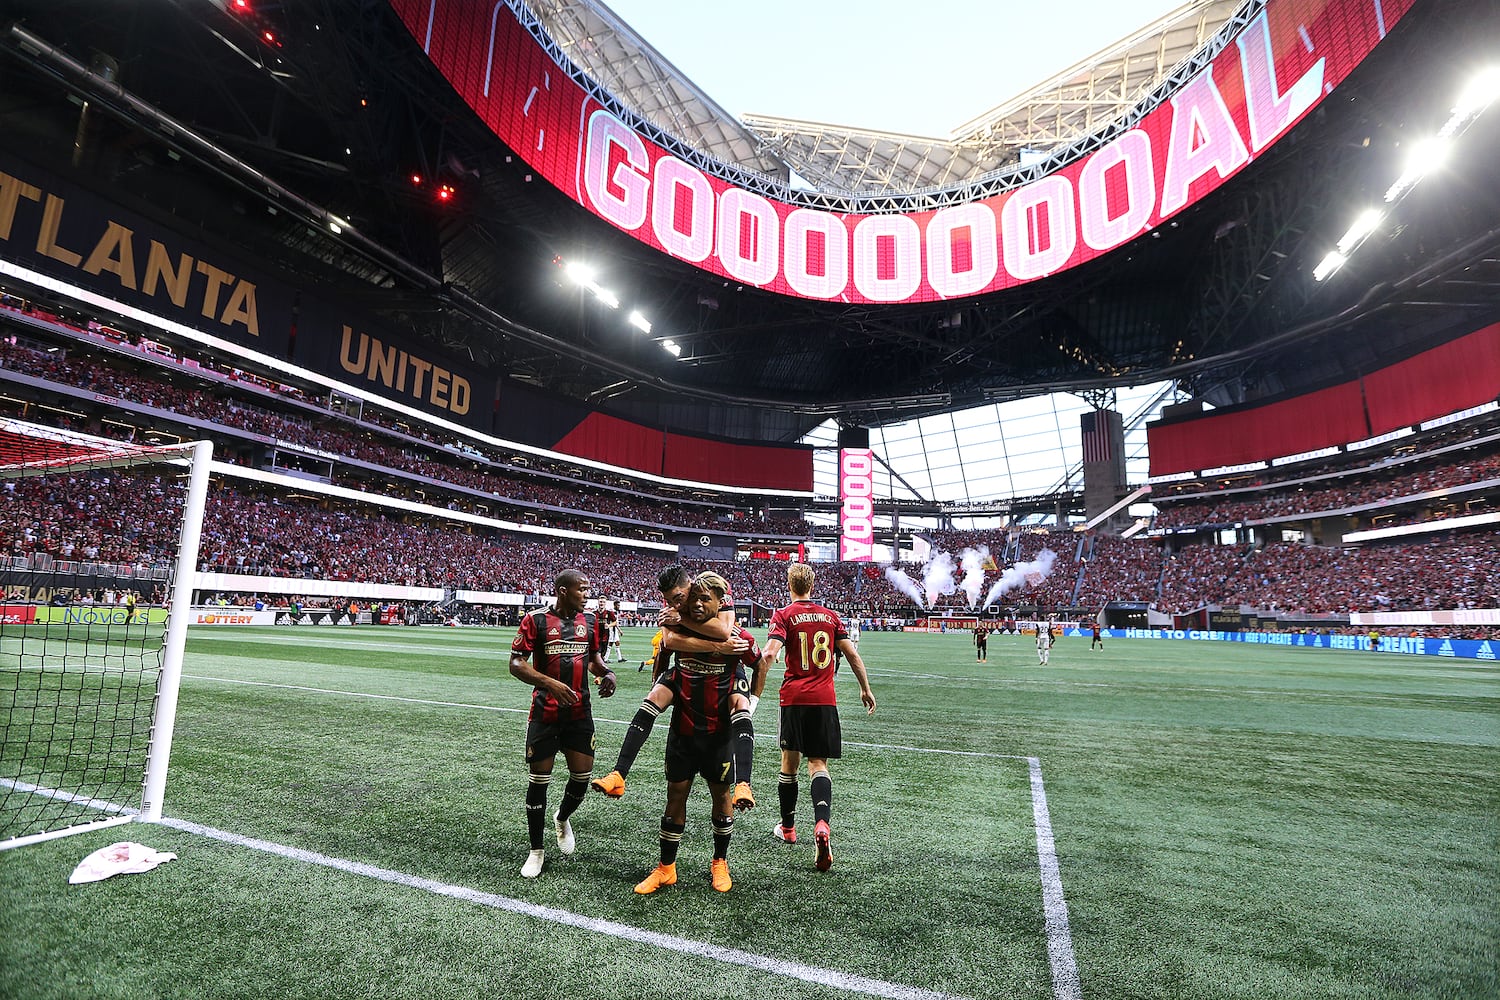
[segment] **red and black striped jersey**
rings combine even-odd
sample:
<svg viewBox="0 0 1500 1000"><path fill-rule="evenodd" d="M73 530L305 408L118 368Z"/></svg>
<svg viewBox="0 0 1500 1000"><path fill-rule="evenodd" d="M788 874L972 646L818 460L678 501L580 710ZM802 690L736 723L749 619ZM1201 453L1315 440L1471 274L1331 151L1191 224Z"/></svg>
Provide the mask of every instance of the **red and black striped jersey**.
<svg viewBox="0 0 1500 1000"><path fill-rule="evenodd" d="M736 666L741 663L751 670L760 658L760 651L753 636L743 628L733 633L749 642L747 650L739 655L700 653L674 653L673 674L674 698L671 725L672 732L683 735L702 735L723 734L727 739L730 729L730 698L736 681Z"/></svg>
<svg viewBox="0 0 1500 1000"><path fill-rule="evenodd" d="M580 612L568 620L561 619L552 608L544 608L525 614L511 647L512 652L531 656L533 667L539 672L562 681L580 694L580 701L574 706L565 706L540 688L534 690L529 718L544 722L570 721L589 717L589 665L593 655L602 649L595 616L589 612Z"/></svg>
<svg viewBox="0 0 1500 1000"><path fill-rule="evenodd" d="M780 705L837 705L833 676L838 662L838 641L850 638L838 614L810 600L798 600L772 614L768 638L780 640L785 648L786 668L780 691Z"/></svg>

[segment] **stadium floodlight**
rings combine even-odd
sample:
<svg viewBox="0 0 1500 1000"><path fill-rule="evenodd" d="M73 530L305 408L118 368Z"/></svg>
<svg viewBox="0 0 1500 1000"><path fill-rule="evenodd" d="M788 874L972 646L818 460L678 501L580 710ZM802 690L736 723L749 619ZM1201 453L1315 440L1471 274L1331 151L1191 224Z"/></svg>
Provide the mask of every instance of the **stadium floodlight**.
<svg viewBox="0 0 1500 1000"><path fill-rule="evenodd" d="M328 224L330 229L333 234L338 235L342 234L344 228L350 224L334 215L328 215Z"/></svg>
<svg viewBox="0 0 1500 1000"><path fill-rule="evenodd" d="M681 346L671 339L666 339L662 341L662 348L675 357L680 358L681 352Z"/></svg>
<svg viewBox="0 0 1500 1000"><path fill-rule="evenodd" d="M1417 143L1409 154L1403 172L1386 192L1384 198L1387 203L1393 202L1404 194L1420 180L1446 160L1451 145L1449 136L1436 136Z"/></svg>
<svg viewBox="0 0 1500 1000"><path fill-rule="evenodd" d="M596 296L603 304L613 309L619 307L620 301L618 297L610 290L595 286L594 289Z"/></svg>
<svg viewBox="0 0 1500 1000"><path fill-rule="evenodd" d="M633 310L628 317L628 322L633 326L647 334L651 333L652 325L638 310Z"/></svg>
<svg viewBox="0 0 1500 1000"><path fill-rule="evenodd" d="M1366 238L1377 229L1385 215L1380 210L1371 208L1360 213L1337 244L1338 251L1346 256Z"/></svg>
<svg viewBox="0 0 1500 1000"><path fill-rule="evenodd" d="M565 272L569 278L579 285L590 288L594 287L594 272L588 266L578 262L568 262L565 267Z"/></svg>
<svg viewBox="0 0 1500 1000"><path fill-rule="evenodd" d="M1485 68L1474 76L1461 94L1453 110L1453 114L1456 119L1464 119L1472 117L1485 109L1491 103L1500 98L1500 66Z"/></svg>
<svg viewBox="0 0 1500 1000"><path fill-rule="evenodd" d="M1313 276L1316 281L1322 281L1339 268L1349 259L1344 254L1335 250L1329 252L1314 269Z"/></svg>

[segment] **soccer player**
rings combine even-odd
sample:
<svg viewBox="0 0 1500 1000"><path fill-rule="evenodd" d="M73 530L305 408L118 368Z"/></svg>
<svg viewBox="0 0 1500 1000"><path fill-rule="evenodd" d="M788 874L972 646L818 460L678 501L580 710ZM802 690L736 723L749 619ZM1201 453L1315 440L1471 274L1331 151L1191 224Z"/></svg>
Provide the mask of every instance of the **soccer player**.
<svg viewBox="0 0 1500 1000"><path fill-rule="evenodd" d="M530 852L521 872L524 877L537 878L544 865L543 832L548 787L558 751L563 751L570 775L553 822L560 853L573 855L577 843L569 820L586 794L592 774L595 740L586 675L591 672L600 678L599 696L606 699L614 693L617 678L605 665L600 654L598 626L592 614L584 610L589 597L589 580L579 570L569 569L558 574L554 583L554 606L526 613L511 647L509 673L534 687L524 747L530 777L525 800Z"/></svg>
<svg viewBox="0 0 1500 1000"><path fill-rule="evenodd" d="M793 844L797 841L794 818L798 789L797 775L801 757L807 758L815 820L816 868L825 872L831 865L831 782L827 761L841 757L841 734L834 681L839 654L847 658L861 690L861 699L869 715L877 708L864 665L838 614L814 602L811 597L815 575L809 564L795 563L788 568L789 605L773 613L762 663L768 666L785 647L787 668L780 688L780 724L781 770L778 783L781 821L772 834L784 843ZM758 670L754 693L759 696L766 670Z"/></svg>
<svg viewBox="0 0 1500 1000"><path fill-rule="evenodd" d="M974 629L974 642L976 649L976 662L987 662L987 648L988 626L984 621L976 621Z"/></svg>
<svg viewBox="0 0 1500 1000"><path fill-rule="evenodd" d="M607 615L607 623L608 646L613 649L615 656L611 661L607 656L607 662L625 662L621 646L621 627L619 619L620 603L617 599L609 609Z"/></svg>
<svg viewBox="0 0 1500 1000"><path fill-rule="evenodd" d="M683 567L675 565L662 570L658 582L664 606L658 620L662 626L653 641L653 675L656 681L632 720L626 734L614 770L591 784L596 790L616 799L624 794L628 773L651 731L658 716L673 705L673 687L664 674L674 653L714 653L737 656L745 651L749 635L736 625L732 602L726 589L718 615L704 622L686 622L680 612L690 588L690 579ZM752 716L759 699L750 700L750 681L741 665L736 667L735 688L731 700L736 765L735 808L741 810L755 806L750 782L754 744Z"/></svg>
<svg viewBox="0 0 1500 1000"><path fill-rule="evenodd" d="M1103 649L1102 633L1102 627L1099 620L1096 616L1091 623L1091 643L1090 648L1092 651L1096 647L1101 650Z"/></svg>
<svg viewBox="0 0 1500 1000"><path fill-rule="evenodd" d="M742 654L675 652L673 665L661 679L673 689L671 721L666 750L667 801L660 827L660 864L635 887L636 894L650 894L677 881L676 856L685 826L686 802L695 777L701 774L708 783L713 803L714 851L710 877L714 890L727 893L733 886L726 859L734 822L732 795L735 766L730 701L735 685L736 664L748 660L757 664L756 680L763 682L760 651L750 640ZM694 579L683 607L685 621L699 626L717 618L729 587L720 575L706 572Z"/></svg>
<svg viewBox="0 0 1500 1000"><path fill-rule="evenodd" d="M1039 620L1036 625L1036 642L1039 658L1039 666L1045 666L1049 664L1050 651L1053 643L1053 627L1050 619L1043 621Z"/></svg>

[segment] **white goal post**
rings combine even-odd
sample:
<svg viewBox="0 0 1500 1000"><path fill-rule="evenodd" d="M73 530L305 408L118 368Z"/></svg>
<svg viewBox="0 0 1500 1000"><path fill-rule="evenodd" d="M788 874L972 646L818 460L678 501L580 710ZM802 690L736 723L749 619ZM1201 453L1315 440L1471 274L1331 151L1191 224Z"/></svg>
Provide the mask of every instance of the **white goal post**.
<svg viewBox="0 0 1500 1000"><path fill-rule="evenodd" d="M137 820L161 820L212 455L211 442L144 447L0 417L0 559L0 850Z"/></svg>

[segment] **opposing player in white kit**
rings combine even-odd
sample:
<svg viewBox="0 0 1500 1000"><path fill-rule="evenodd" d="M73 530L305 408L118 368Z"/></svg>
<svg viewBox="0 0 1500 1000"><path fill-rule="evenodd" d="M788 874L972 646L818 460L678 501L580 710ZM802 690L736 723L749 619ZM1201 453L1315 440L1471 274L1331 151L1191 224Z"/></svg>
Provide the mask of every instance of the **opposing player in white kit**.
<svg viewBox="0 0 1500 1000"><path fill-rule="evenodd" d="M1049 662L1050 650L1053 643L1053 623L1049 621L1038 622L1036 632L1036 642L1039 659L1039 665L1046 666Z"/></svg>

